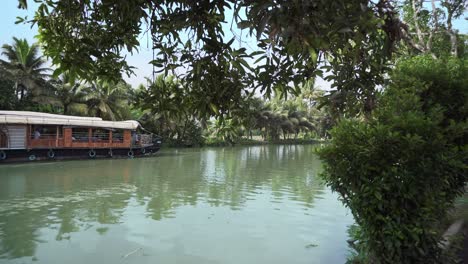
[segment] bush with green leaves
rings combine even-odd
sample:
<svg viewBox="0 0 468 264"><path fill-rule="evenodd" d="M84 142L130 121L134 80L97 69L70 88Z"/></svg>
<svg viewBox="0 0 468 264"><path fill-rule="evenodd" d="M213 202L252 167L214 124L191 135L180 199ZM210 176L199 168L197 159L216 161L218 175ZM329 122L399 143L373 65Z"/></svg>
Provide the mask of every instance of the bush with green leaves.
<svg viewBox="0 0 468 264"><path fill-rule="evenodd" d="M468 149L466 142L468 134L467 117L468 82L466 62L455 58L440 62L428 57L416 57L399 62L392 76L392 82L380 97L379 106L367 120L352 119L341 121L332 131L331 143L320 151L320 155L324 162L324 177L328 185L335 191L339 193L344 204L350 208L361 231L360 238L365 245L365 254L369 263L440 263L443 255L439 246L442 231L440 223L445 217L455 198L463 192L466 180Z"/></svg>

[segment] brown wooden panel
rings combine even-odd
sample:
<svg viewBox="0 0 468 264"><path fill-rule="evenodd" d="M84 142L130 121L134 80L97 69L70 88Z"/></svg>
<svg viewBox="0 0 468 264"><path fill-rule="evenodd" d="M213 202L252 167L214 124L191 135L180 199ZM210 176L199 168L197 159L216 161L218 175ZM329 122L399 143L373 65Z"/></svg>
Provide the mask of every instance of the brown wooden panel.
<svg viewBox="0 0 468 264"><path fill-rule="evenodd" d="M39 139L30 139L29 141L29 145L28 147L32 149L37 148L63 148L64 146L64 142L63 138L55 139L57 138L41 138Z"/></svg>
<svg viewBox="0 0 468 264"><path fill-rule="evenodd" d="M104 141L100 142L72 142L71 147L72 148L86 148L90 149L109 148L130 148L130 144L124 143L126 142L120 143L110 143L107 141Z"/></svg>
<svg viewBox="0 0 468 264"><path fill-rule="evenodd" d="M113 147L116 148L130 148L129 144L121 143L112 143Z"/></svg>
<svg viewBox="0 0 468 264"><path fill-rule="evenodd" d="M71 147L72 143L72 128L66 128L62 129L65 131L63 133L64 137L64 147Z"/></svg>
<svg viewBox="0 0 468 264"><path fill-rule="evenodd" d="M72 142L71 144L71 148L90 148L89 143L87 142Z"/></svg>
<svg viewBox="0 0 468 264"><path fill-rule="evenodd" d="M124 132L124 136L123 141L125 142L123 142L126 146L130 147L131 143L131 131L129 130L125 130Z"/></svg>

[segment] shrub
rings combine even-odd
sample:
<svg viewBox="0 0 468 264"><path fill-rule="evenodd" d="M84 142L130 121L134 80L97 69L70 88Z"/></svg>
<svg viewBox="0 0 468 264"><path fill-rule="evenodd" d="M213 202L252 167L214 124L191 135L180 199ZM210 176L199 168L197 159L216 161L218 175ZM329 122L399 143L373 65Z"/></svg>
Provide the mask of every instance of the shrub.
<svg viewBox="0 0 468 264"><path fill-rule="evenodd" d="M342 120L332 131L332 141L319 152L324 162L324 177L331 188L339 193L344 204L350 208L361 231L360 235L361 243L365 243L367 261L373 263L440 263L442 255L438 244L441 238L440 221L445 218L447 209L451 207L455 198L463 192L466 179L467 147L467 123L466 119L467 79L464 75L467 71L464 61L456 60L441 62L425 57L419 57L400 62L392 77L392 83L381 96L379 106L368 120Z"/></svg>

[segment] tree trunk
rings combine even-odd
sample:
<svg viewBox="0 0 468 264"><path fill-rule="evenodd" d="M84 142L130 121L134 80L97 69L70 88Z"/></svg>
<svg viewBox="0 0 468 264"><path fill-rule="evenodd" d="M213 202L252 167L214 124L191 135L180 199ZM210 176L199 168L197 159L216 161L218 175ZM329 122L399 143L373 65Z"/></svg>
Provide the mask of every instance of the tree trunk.
<svg viewBox="0 0 468 264"><path fill-rule="evenodd" d="M25 91L23 86L21 84L20 87L20 101L22 101L23 100Z"/></svg>
<svg viewBox="0 0 468 264"><path fill-rule="evenodd" d="M451 47L451 53L454 57L458 57L458 51L457 38L456 33L455 33L452 31L449 32L450 37Z"/></svg>
<svg viewBox="0 0 468 264"><path fill-rule="evenodd" d="M426 47L424 41L423 35L419 25L418 18L422 4L419 0L412 0L411 3L412 3L413 15L414 25L416 30L418 41L419 46L423 47L423 52L426 52Z"/></svg>
<svg viewBox="0 0 468 264"><path fill-rule="evenodd" d="M454 57L458 57L458 53L457 36L455 31L453 30L452 25L452 21L453 15L457 8L457 6L451 6L453 7L447 6L446 5L447 11L447 32L450 38L451 48L451 53Z"/></svg>

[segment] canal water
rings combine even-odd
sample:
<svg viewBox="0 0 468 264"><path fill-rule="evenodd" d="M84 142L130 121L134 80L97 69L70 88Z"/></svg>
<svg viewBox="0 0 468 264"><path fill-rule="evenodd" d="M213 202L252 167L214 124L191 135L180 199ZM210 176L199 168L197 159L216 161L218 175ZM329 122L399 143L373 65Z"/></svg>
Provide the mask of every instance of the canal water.
<svg viewBox="0 0 468 264"><path fill-rule="evenodd" d="M351 213L338 200L336 194L331 192L318 177L322 166L311 145L249 146L248 147L163 150L154 157L135 159L89 160L0 165L0 263L87 263L236 263L344 263L348 254L347 239L347 228L353 221Z"/></svg>

